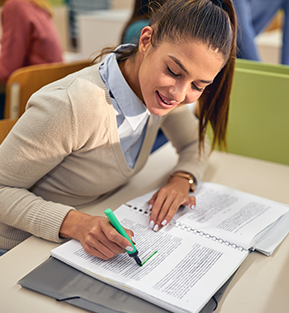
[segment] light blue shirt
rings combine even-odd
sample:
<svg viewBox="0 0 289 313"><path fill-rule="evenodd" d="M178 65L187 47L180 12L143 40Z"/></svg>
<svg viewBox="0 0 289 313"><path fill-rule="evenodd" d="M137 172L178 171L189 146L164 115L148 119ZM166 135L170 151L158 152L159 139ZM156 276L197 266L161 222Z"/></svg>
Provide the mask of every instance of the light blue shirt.
<svg viewBox="0 0 289 313"><path fill-rule="evenodd" d="M99 70L101 77L110 95L113 106L116 114L116 118L121 147L129 168L134 168L138 156L144 139L148 119L150 114L146 107L138 97L134 93L124 78L118 64L115 52L106 57L103 63L100 67ZM125 47L126 45L121 45L118 49Z"/></svg>

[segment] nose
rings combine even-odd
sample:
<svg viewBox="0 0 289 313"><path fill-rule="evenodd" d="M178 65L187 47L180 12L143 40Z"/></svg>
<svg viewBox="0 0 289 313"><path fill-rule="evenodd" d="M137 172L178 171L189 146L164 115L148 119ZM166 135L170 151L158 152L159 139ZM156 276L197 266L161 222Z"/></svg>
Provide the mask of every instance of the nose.
<svg viewBox="0 0 289 313"><path fill-rule="evenodd" d="M185 100L187 96L188 88L191 88L190 84L180 83L180 82L170 87L169 91L172 97L176 102L181 103Z"/></svg>

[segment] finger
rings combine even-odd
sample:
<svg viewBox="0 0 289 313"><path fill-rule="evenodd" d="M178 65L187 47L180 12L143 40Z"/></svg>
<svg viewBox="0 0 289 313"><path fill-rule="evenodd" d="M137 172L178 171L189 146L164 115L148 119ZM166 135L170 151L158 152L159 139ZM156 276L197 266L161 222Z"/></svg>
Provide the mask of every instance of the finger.
<svg viewBox="0 0 289 313"><path fill-rule="evenodd" d="M125 238L117 232L115 228L111 225L107 219L99 221L99 226L92 229L89 235L86 240L88 244L96 249L106 256L110 258L120 253L122 253L126 250L130 251L132 248L131 243Z"/></svg>
<svg viewBox="0 0 289 313"><path fill-rule="evenodd" d="M135 243L134 232L131 230L124 227L123 227L125 231L133 243Z"/></svg>
<svg viewBox="0 0 289 313"><path fill-rule="evenodd" d="M158 197L156 198L152 208L152 210L149 223L151 229L154 229L155 227L156 222L158 218L159 212L161 209L166 198L166 196L162 193L164 192L159 191L158 193Z"/></svg>
<svg viewBox="0 0 289 313"><path fill-rule="evenodd" d="M120 234L113 228L110 232L106 233L106 237L102 237L100 240L103 244L106 247L116 255L120 253L123 253L127 251L133 251L133 248L130 241L124 237ZM134 234L131 230L124 228L129 238L134 242L134 240L132 240Z"/></svg>
<svg viewBox="0 0 289 313"><path fill-rule="evenodd" d="M156 224L156 226L157 224L159 229L161 226L165 226L167 224L167 220L165 218L167 215L172 206L174 206L174 204L175 200L173 196L168 196L165 200L157 217Z"/></svg>
<svg viewBox="0 0 289 313"><path fill-rule="evenodd" d="M158 192L157 190L157 192L153 194L152 198L148 201L149 209L151 210L152 207L154 203L156 198L157 198Z"/></svg>
<svg viewBox="0 0 289 313"><path fill-rule="evenodd" d="M85 252L90 255L97 257L98 257L104 260L108 260L116 256L119 253L114 253L109 249L103 245L99 243L98 242L97 247L93 247L88 245L87 246L85 249ZM125 252L125 250L122 251Z"/></svg>
<svg viewBox="0 0 289 313"><path fill-rule="evenodd" d="M110 260L108 259L112 258L104 254L100 251L93 247L88 245L87 244L85 248L83 247L86 253L95 257L102 258L100 259L106 260Z"/></svg>
<svg viewBox="0 0 289 313"><path fill-rule="evenodd" d="M168 223L168 220L165 220L165 216L166 216L169 210L173 210L175 214L178 208L180 203L182 202L180 194L176 191L175 190L171 190L169 194L168 194L165 190L161 192L164 193L164 200L161 201L163 201L160 207L156 207L157 202L158 204L158 198L156 201L153 208L153 219L154 225L153 230L157 232L160 228Z"/></svg>
<svg viewBox="0 0 289 313"><path fill-rule="evenodd" d="M160 228L167 225L171 220L177 211L181 204L181 197L179 196L175 196L177 197L172 197L167 199L161 211L160 211L157 223L158 224Z"/></svg>
<svg viewBox="0 0 289 313"><path fill-rule="evenodd" d="M103 233L98 232L97 237L90 235L85 239L85 244L83 245L84 249L88 254L99 257L103 259L107 260L115 256L120 253L124 252L124 250L120 247L113 243L109 241Z"/></svg>
<svg viewBox="0 0 289 313"><path fill-rule="evenodd" d="M120 234L113 228L114 229L106 233L107 238L111 244L112 243L115 244L123 249L130 251L134 250L133 249L131 244L129 240L124 237Z"/></svg>
<svg viewBox="0 0 289 313"><path fill-rule="evenodd" d="M182 204L186 206L190 206L190 209L194 209L196 205L196 198L193 196L191 196Z"/></svg>

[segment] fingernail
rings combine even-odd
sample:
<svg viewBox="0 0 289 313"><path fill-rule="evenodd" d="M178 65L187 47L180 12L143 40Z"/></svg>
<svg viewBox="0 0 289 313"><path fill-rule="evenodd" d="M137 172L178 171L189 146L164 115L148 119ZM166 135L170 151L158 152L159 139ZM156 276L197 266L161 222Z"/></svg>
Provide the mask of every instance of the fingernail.
<svg viewBox="0 0 289 313"><path fill-rule="evenodd" d="M158 225L156 224L153 229L156 233L158 230Z"/></svg>
<svg viewBox="0 0 289 313"><path fill-rule="evenodd" d="M191 206L191 209L194 209L195 207L195 205L193 203Z"/></svg>
<svg viewBox="0 0 289 313"><path fill-rule="evenodd" d="M149 212L152 208L152 204L150 204L148 208L149 210Z"/></svg>
<svg viewBox="0 0 289 313"><path fill-rule="evenodd" d="M128 246L124 249L131 252L133 251L133 248L130 246Z"/></svg>
<svg viewBox="0 0 289 313"><path fill-rule="evenodd" d="M154 221L152 220L151 220L149 225L152 230L154 226Z"/></svg>
<svg viewBox="0 0 289 313"><path fill-rule="evenodd" d="M135 243L136 242L134 236L132 236L132 241Z"/></svg>
<svg viewBox="0 0 289 313"><path fill-rule="evenodd" d="M163 220L161 224L163 226L165 226L167 224L167 220Z"/></svg>

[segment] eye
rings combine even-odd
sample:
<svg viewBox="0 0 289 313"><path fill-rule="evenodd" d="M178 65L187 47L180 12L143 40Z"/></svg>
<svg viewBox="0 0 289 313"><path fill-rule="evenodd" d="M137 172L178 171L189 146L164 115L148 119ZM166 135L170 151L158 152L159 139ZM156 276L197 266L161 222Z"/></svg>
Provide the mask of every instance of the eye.
<svg viewBox="0 0 289 313"><path fill-rule="evenodd" d="M199 92L201 92L205 89L203 88L201 88L197 87L193 82L192 84L192 88Z"/></svg>
<svg viewBox="0 0 289 313"><path fill-rule="evenodd" d="M181 75L174 73L176 72L173 72L167 65L167 70L170 76L171 75L173 77L178 77Z"/></svg>

